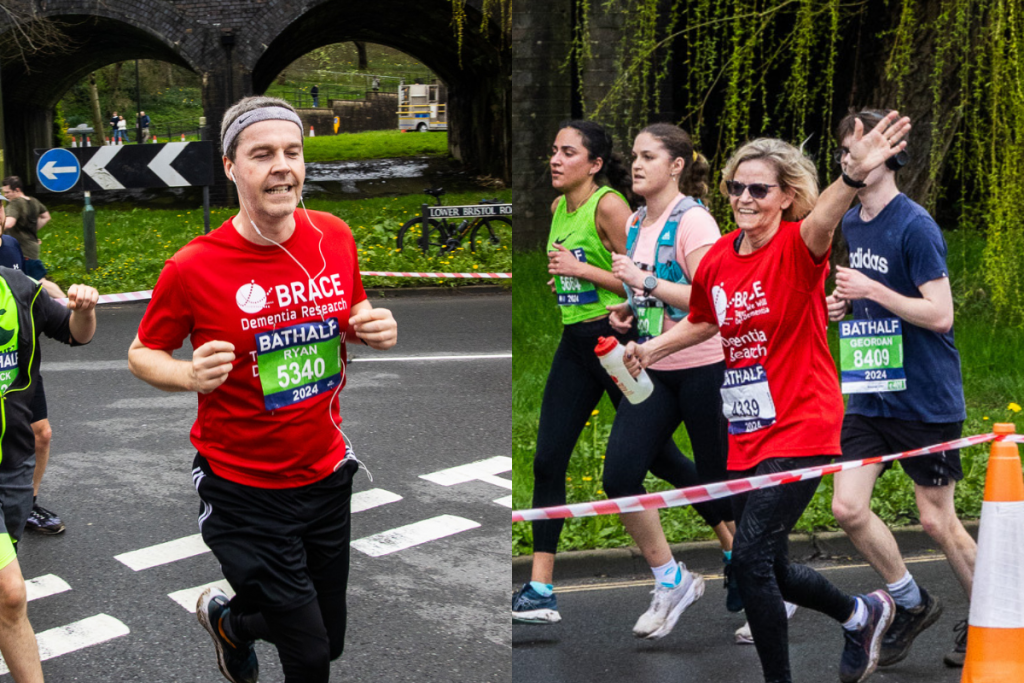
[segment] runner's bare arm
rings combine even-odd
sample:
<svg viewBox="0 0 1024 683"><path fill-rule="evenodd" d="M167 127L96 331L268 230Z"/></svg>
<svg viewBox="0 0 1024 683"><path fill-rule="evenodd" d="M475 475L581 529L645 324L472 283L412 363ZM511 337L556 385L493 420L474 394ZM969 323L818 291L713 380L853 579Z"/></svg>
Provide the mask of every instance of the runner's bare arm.
<svg viewBox="0 0 1024 683"><path fill-rule="evenodd" d="M627 368L634 377L638 375L641 369L645 368L676 351L696 345L713 337L719 330L718 326L711 323L693 323L684 318L680 323L661 335L643 344L631 342L626 346L624 361Z"/></svg>
<svg viewBox="0 0 1024 683"><path fill-rule="evenodd" d="M75 341L81 344L85 344L91 341L95 333L96 327L95 307L99 297L98 292L95 288L80 284L72 284L68 291L68 300L67 307L72 311L69 323L70 332Z"/></svg>
<svg viewBox="0 0 1024 683"><path fill-rule="evenodd" d="M44 278L39 281L40 286L45 290L50 297L56 299L65 298L66 295L57 284Z"/></svg>
<svg viewBox="0 0 1024 683"><path fill-rule="evenodd" d="M207 394L211 392L225 382L235 360L234 347L231 343L223 341L210 341L194 350L192 361L174 359L171 354L163 350L146 347L136 336L129 350L128 357L130 370L137 377L157 388L166 391L190 391Z"/></svg>
<svg viewBox="0 0 1024 683"><path fill-rule="evenodd" d="M600 198L595 217L598 234L606 248L613 253L625 254L627 239L626 227L632 211L626 202L614 193L608 193Z"/></svg>
<svg viewBox="0 0 1024 683"><path fill-rule="evenodd" d="M352 307L349 325L357 337L373 349L385 350L394 346L397 341L397 324L390 310L383 308L375 308L365 299Z"/></svg>
<svg viewBox="0 0 1024 683"><path fill-rule="evenodd" d="M846 300L868 299L875 302L903 320L922 328L938 333L949 332L953 324L954 310L949 278L940 278L923 283L918 289L921 294L921 298L903 296L856 270L837 266L836 285L836 294Z"/></svg>

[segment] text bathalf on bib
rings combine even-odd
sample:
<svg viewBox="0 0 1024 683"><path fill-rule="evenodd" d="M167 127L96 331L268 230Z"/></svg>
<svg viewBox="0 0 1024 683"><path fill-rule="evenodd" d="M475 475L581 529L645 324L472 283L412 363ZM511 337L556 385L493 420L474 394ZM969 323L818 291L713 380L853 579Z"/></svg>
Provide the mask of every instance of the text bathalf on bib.
<svg viewBox="0 0 1024 683"><path fill-rule="evenodd" d="M341 372L339 323L336 317L322 321L304 323L256 334L258 368L266 409L274 410L306 400L326 391L334 391L341 380Z"/></svg>
<svg viewBox="0 0 1024 683"><path fill-rule="evenodd" d="M776 423L776 412L764 367L760 363L752 366L726 370L721 393L723 404L723 412L729 423L729 434L742 434L757 431Z"/></svg>
<svg viewBox="0 0 1024 683"><path fill-rule="evenodd" d="M565 306L598 303L599 297L595 285L587 281L582 281L578 278L567 276L554 276L558 304ZM575 257L582 263L587 263L586 254L582 247L571 250Z"/></svg>
<svg viewBox="0 0 1024 683"><path fill-rule="evenodd" d="M903 345L901 321L897 317L873 320L852 320L839 322L840 340L840 360L842 392L846 394L902 391L906 389L906 377L903 365Z"/></svg>

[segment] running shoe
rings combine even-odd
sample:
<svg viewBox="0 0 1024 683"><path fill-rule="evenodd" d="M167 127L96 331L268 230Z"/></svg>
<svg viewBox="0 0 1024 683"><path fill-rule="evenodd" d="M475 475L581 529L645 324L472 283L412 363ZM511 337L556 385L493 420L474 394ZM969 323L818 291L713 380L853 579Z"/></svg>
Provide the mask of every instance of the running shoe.
<svg viewBox="0 0 1024 683"><path fill-rule="evenodd" d="M681 583L672 589L658 584L652 592L654 597L648 610L639 618L634 627L633 632L636 637L654 640L660 639L671 632L683 611L703 595L705 586L703 576L683 570Z"/></svg>
<svg viewBox="0 0 1024 683"><path fill-rule="evenodd" d="M228 596L220 588L210 587L203 592L197 601L197 617L202 626L208 631L213 639L217 655L219 669L226 679L234 683L257 683L259 671L258 662L253 642L235 643L227 637L223 627L223 620L229 616Z"/></svg>
<svg viewBox="0 0 1024 683"><path fill-rule="evenodd" d="M733 612L739 612L743 610L743 602L742 597L739 591L738 580L732 567L730 560L723 557L724 569L724 587L727 591L726 600L726 606L728 611Z"/></svg>
<svg viewBox="0 0 1024 683"><path fill-rule="evenodd" d="M65 526L59 516L37 504L33 504L33 508L26 521L26 529L49 535L55 535L65 531Z"/></svg>
<svg viewBox="0 0 1024 683"><path fill-rule="evenodd" d="M962 668L964 665L967 647L968 625L967 618L956 624L953 630L957 633L954 648L944 656L944 662L947 666L955 668Z"/></svg>
<svg viewBox="0 0 1024 683"><path fill-rule="evenodd" d="M749 621L735 632L735 642L738 644L754 644L754 639L750 630ZM786 610L787 619L791 619L797 609L797 605L787 602L783 602Z"/></svg>
<svg viewBox="0 0 1024 683"><path fill-rule="evenodd" d="M906 658L915 638L926 629L937 621L943 611L943 606L938 600L934 598L922 587L920 591L923 602L915 608L909 609L896 605L894 620L883 640L879 660L879 666L889 666L897 663Z"/></svg>
<svg viewBox="0 0 1024 683"><path fill-rule="evenodd" d="M877 667L882 641L894 618L895 605L891 597L886 591L879 590L865 596L860 596L865 602L868 612L868 620L864 627L855 631L844 630L845 644L840 664L840 682L845 683L858 683L867 679Z"/></svg>
<svg viewBox="0 0 1024 683"><path fill-rule="evenodd" d="M540 625L557 623L561 621L561 617L558 611L556 598L554 594L545 597L536 591L529 582L513 595L512 608L512 623Z"/></svg>

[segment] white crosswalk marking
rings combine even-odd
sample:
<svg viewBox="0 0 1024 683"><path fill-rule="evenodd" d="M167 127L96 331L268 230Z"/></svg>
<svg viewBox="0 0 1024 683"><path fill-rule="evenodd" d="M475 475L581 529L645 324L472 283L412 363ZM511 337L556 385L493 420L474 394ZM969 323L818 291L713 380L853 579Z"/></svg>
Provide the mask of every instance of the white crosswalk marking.
<svg viewBox="0 0 1024 683"><path fill-rule="evenodd" d="M351 547L373 557L378 557L406 549L481 526L478 522L448 514L393 529L351 542Z"/></svg>
<svg viewBox="0 0 1024 683"><path fill-rule="evenodd" d="M27 601L31 601L43 598L63 592L70 591L71 587L62 579L52 574L48 574L28 580L26 582Z"/></svg>
<svg viewBox="0 0 1024 683"><path fill-rule="evenodd" d="M351 506L351 513L357 513L376 507L402 500L402 496L393 493L382 489L377 488L365 491L357 492L352 495Z"/></svg>
<svg viewBox="0 0 1024 683"><path fill-rule="evenodd" d="M130 634L129 628L119 620L106 614L101 614L37 634L40 659L44 661ZM7 665L0 658L0 675L10 672Z"/></svg>
<svg viewBox="0 0 1024 683"><path fill-rule="evenodd" d="M201 594L209 587L217 587L224 591L230 597L234 597L234 592L227 580L221 580L198 586L181 590L168 594L169 597L191 613L195 613L198 599Z"/></svg>
<svg viewBox="0 0 1024 683"><path fill-rule="evenodd" d="M173 562L204 553L209 551L200 534L196 534L119 555L113 557L135 571L138 571Z"/></svg>
<svg viewBox="0 0 1024 683"><path fill-rule="evenodd" d="M507 507L511 509L513 504L511 495L495 500L494 502L500 505Z"/></svg>
<svg viewBox="0 0 1024 683"><path fill-rule="evenodd" d="M512 459L507 456L496 456L488 459L449 468L425 475L420 475L421 478L443 486L450 486L476 480L482 481L511 490L512 482L496 476L495 475L512 470Z"/></svg>

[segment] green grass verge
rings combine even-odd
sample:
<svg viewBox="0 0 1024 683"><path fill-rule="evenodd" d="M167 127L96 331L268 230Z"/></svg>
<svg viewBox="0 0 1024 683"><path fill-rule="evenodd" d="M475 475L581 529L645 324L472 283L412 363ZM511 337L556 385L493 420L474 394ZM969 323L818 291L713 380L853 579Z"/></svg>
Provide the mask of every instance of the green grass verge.
<svg viewBox="0 0 1024 683"><path fill-rule="evenodd" d="M405 133L395 130L354 133L327 134L304 139L304 156L306 162L316 162L403 157L430 155L444 155L448 153L447 132Z"/></svg>
<svg viewBox="0 0 1024 683"><path fill-rule="evenodd" d="M965 435L988 432L995 421L1015 422L1019 433L1024 427L1024 414L1011 410L1008 405L1024 403L1024 367L1017 355L1024 346L1024 328L1004 329L990 311L982 270L983 239L975 233L956 231L945 234L950 247L948 263L956 306L956 341L961 354L968 418L964 426ZM533 488L532 465L544 382L562 329L558 314L547 285L546 258L542 251L515 254L514 329L528 332L513 337L513 504L516 509L530 508ZM604 450L614 417L614 409L605 396L579 439L571 460L566 483L570 503L605 498L601 486ZM615 515L569 520L561 537L560 550L606 548L633 545ZM891 526L917 522L912 483L907 477L889 474L879 479L872 507ZM979 446L962 451L965 479L957 486L956 501L958 513L963 519L979 516L989 447ZM670 543L713 538L713 534L690 507L661 511L662 522ZM824 478L815 497L796 528L808 532L838 528L831 513L832 477ZM532 550L532 534L529 523L513 524L513 555L529 554ZM685 453L691 452L684 428L676 433L676 440ZM671 487L648 475L647 490L663 490ZM830 328L835 353L835 325Z"/></svg>
<svg viewBox="0 0 1024 683"><path fill-rule="evenodd" d="M152 288L166 259L194 237L203 233L203 213L201 207L190 211L140 208L128 210L97 209L96 226L99 268L91 272L85 271L81 212L61 207L41 233L42 241L41 258L50 269L49 278L65 287L73 283L85 283L96 287L103 293L145 290ZM334 201L312 199L305 204L311 210L327 211L342 218L350 225L360 251L361 270L433 272L510 272L512 264L510 229L500 230L501 245L485 245L472 254L466 248L444 257L423 254L415 249L395 250L395 236L400 225L418 213L423 199L419 194L410 196ZM401 287L435 285L452 287L467 284L467 280L433 280L366 277L363 282L366 287ZM511 202L511 191L451 193L445 197L447 204L472 204L487 196L496 196ZM212 209L211 228L216 228L236 212L228 209ZM502 280L497 282L510 287L510 281Z"/></svg>

